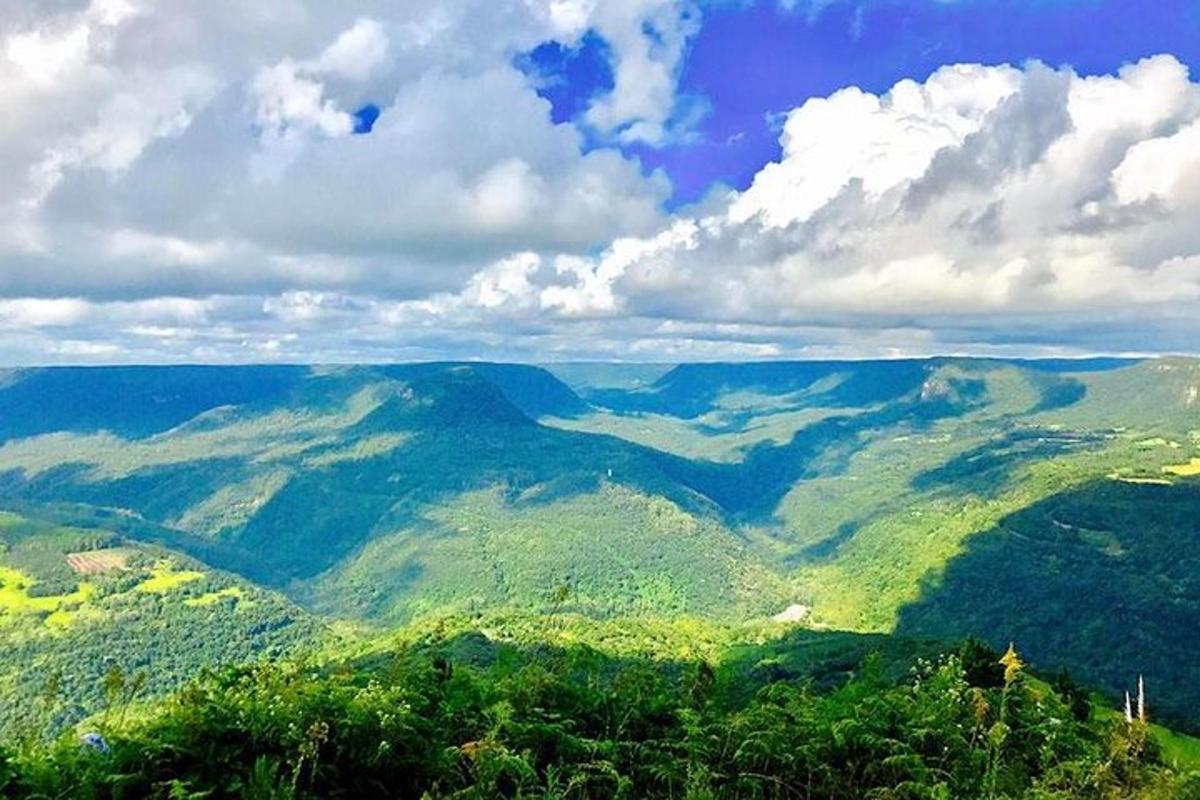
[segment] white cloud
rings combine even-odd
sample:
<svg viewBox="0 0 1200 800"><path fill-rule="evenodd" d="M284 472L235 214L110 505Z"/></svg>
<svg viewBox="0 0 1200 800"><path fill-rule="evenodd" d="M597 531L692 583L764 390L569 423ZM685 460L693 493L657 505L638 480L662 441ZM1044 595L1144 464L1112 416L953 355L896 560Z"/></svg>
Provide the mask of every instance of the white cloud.
<svg viewBox="0 0 1200 800"><path fill-rule="evenodd" d="M27 207L40 205L70 169L91 167L111 174L126 170L154 140L179 134L190 125L192 110L206 101L214 85L205 71L183 67L160 74L140 74L130 76L127 88L115 93L96 110L94 119L75 135L63 137L45 150L43 156L30 170L31 194L24 200Z"/></svg>
<svg viewBox="0 0 1200 800"><path fill-rule="evenodd" d="M362 3L353 9L296 0L273 7L219 0L202 16L182 0L148 3L96 0L82 10L15 14L0 20L0 182L10 190L0 200L0 294L136 296L373 287L385 293L413 294L451 289L489 261L516 250L587 250L618 236L653 231L670 188L663 174L644 175L639 164L610 148L585 152L580 130L551 122L549 106L511 62L514 54L555 36L570 44L610 12L593 3L558 0L454 0L436 5ZM352 136L355 110L371 102L383 113L369 136ZM642 13L667 28L674 6L662 2L626 9L629 25Z"/></svg>
<svg viewBox="0 0 1200 800"><path fill-rule="evenodd" d="M90 30L86 24L77 24L59 33L37 30L11 35L5 43L4 55L13 66L35 86L51 86L63 76L77 70L86 63L89 48Z"/></svg>
<svg viewBox="0 0 1200 800"><path fill-rule="evenodd" d="M1088 350L1146 351L1180 349L1200 332L1194 312L1200 300L1200 182L1200 90L1177 60L1165 55L1126 67L1116 76L1088 77L1034 63L1022 68L967 65L943 68L921 84L906 80L879 98L853 88L810 101L787 115L781 161L764 167L749 188L699 217L677 219L655 236L619 238L599 256L547 255L521 273L521 291L488 303L475 302L470 291L451 296L455 316L480 321L519 311L558 332L593 323L618 328L635 319L660 320L665 327L630 338L629 346L671 354L664 332L692 340L683 325L701 326L734 355L740 342L791 353L840 352L837 340L810 350L815 330L826 330L877 355L938 350L1004 353L1003 340L1016 340L1031 353ZM890 331L902 345L866 344L866 331ZM774 341L748 341L746 331L772 325Z"/></svg>
<svg viewBox="0 0 1200 800"><path fill-rule="evenodd" d="M255 121L260 130L261 150L253 156L251 167L255 180L278 180L293 161L303 153L308 135L315 134L331 138L346 136L354 132L355 120L352 113L327 96L324 80L340 78L356 82L365 81L386 62L389 44L382 25L375 20L362 18L345 30L314 59L302 61L286 58L272 66L262 68L251 82L250 91L255 109Z"/></svg>
<svg viewBox="0 0 1200 800"><path fill-rule="evenodd" d="M1200 87L1188 81L1185 68L1168 56L1125 68L1118 77L1084 77L1034 64L1025 68L965 66L943 68L922 85L906 80L880 98L852 88L808 103L788 114L780 162L766 166L745 192L731 195L726 210L701 219L681 220L656 238L618 242L588 267L572 266L587 294L606 298L594 308L654 316L799 324L838 316L877 325L888 319L1069 312L1193 303L1200 295L1194 263L1200 251L1200 231L1193 223L1200 206L1196 188ZM552 296L570 296L580 288L551 288ZM1112 113L1104 112L1119 97L1124 102Z"/></svg>
<svg viewBox="0 0 1200 800"><path fill-rule="evenodd" d="M612 45L615 53L613 91L596 99L585 113L586 120L605 134L617 136L623 142L661 143L670 136L669 123L676 108L676 84L687 42L699 29L700 19L698 10L688 1L681 6L677 0L606 0L592 7L591 22Z"/></svg>
<svg viewBox="0 0 1200 800"><path fill-rule="evenodd" d="M1125 157L1113 173L1113 184L1117 200L1122 204L1129 205L1157 200L1174 210L1187 201L1189 192L1194 195L1200 175L1200 121L1196 121L1170 135L1142 141L1130 148Z"/></svg>
<svg viewBox="0 0 1200 800"><path fill-rule="evenodd" d="M519 158L511 158L496 164L478 178L471 192L471 211L483 227L494 229L506 229L530 222L541 198L545 197L545 181L535 174L529 164Z"/></svg>
<svg viewBox="0 0 1200 800"><path fill-rule="evenodd" d="M551 38L571 47L590 29L609 43L616 86L593 100L580 123L610 141L664 143L680 134L679 71L700 17L688 0L454 0L430 4L291 0L271 6L215 0L202 16L186 0L96 0L0 15L0 210L0 361L343 360L457 356L698 358L953 352L1195 349L1200 276L1200 88L1176 59L1164 55L1101 77L1041 66L951 66L877 96L854 87L803 104L786 115L780 162L764 166L746 191L712 195L701 208L667 215L668 182L610 146L587 151L578 125L552 123L550 109L512 58ZM383 112L369 135L353 136L354 111L371 102Z"/></svg>
<svg viewBox="0 0 1200 800"><path fill-rule="evenodd" d="M75 298L24 298L0 300L0 325L4 328L33 328L66 326L76 324L84 318L90 309L85 301Z"/></svg>
<svg viewBox="0 0 1200 800"><path fill-rule="evenodd" d="M259 72L251 87L256 109L256 121L268 135L280 136L293 129L312 129L331 137L349 134L353 128L353 121L349 113L342 110L331 100L324 96L324 87L319 81L302 76L300 65L290 61L285 61Z"/></svg>
<svg viewBox="0 0 1200 800"><path fill-rule="evenodd" d="M112 68L119 38L127 26L139 16L138 8L118 0L95 0L81 11L48 17L39 26L6 31L0 23L0 154L0 178L9 189L7 200L0 198L0 208L19 231L0 231L0 240L19 241L34 247L43 246L39 223L32 215L70 170L91 168L112 174L126 170L154 140L178 134L189 125L192 113L209 100L216 86L213 76L201 64L175 63L154 71L135 64L123 72Z"/></svg>
<svg viewBox="0 0 1200 800"><path fill-rule="evenodd" d="M840 194L853 181L860 181L867 202L878 202L886 191L924 175L939 151L961 146L967 137L978 132L988 115L1019 88L1020 72L1014 69L961 65L940 69L923 84L906 79L881 98L852 87L825 98L814 98L789 114L782 133L783 159L765 167L731 207L730 218L740 223L760 214L768 227L780 227L806 220Z"/></svg>
<svg viewBox="0 0 1200 800"><path fill-rule="evenodd" d="M357 81L366 80L387 61L389 42L382 25L374 19L359 18L352 26L341 33L318 57L309 67L315 74L329 74Z"/></svg>
<svg viewBox="0 0 1200 800"><path fill-rule="evenodd" d="M178 265L195 266L215 263L231 256L230 247L222 241L195 241L169 236L164 236L137 230L123 228L112 232L108 239L108 254L111 259L125 261L134 259L167 265Z"/></svg>
<svg viewBox="0 0 1200 800"><path fill-rule="evenodd" d="M656 236L647 239L625 238L615 241L601 257L593 262L578 258L560 257L556 263L558 276L572 278L575 282L548 286L541 293L545 308L556 309L569 316L603 315L620 312L623 300L614 293L614 286L632 267L638 270L643 281L652 282L657 278L676 284L682 276L674 273L669 267L663 272L660 257L693 250L698 246L699 227L694 220L682 219Z"/></svg>

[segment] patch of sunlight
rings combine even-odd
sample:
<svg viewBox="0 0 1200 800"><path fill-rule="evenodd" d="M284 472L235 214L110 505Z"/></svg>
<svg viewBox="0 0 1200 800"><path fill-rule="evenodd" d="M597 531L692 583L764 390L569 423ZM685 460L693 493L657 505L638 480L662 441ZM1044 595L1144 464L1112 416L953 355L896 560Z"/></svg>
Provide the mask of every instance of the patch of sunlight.
<svg viewBox="0 0 1200 800"><path fill-rule="evenodd" d="M1164 472L1184 477L1187 477L1200 475L1200 457L1193 457L1188 463L1176 465L1167 466L1163 468Z"/></svg>
<svg viewBox="0 0 1200 800"><path fill-rule="evenodd" d="M151 571L151 576L134 587L136 591L161 594L167 593L184 584L204 577L204 573L191 570L176 571L169 562L158 562Z"/></svg>
<svg viewBox="0 0 1200 800"><path fill-rule="evenodd" d="M1129 476L1114 472L1109 474L1107 477L1112 480L1132 484L1155 485L1173 485L1172 481L1163 478L1145 477Z"/></svg>
<svg viewBox="0 0 1200 800"><path fill-rule="evenodd" d="M32 596L29 590L36 584L35 580L17 570L0 566L0 618L7 616L47 614L45 623L50 627L66 627L73 622L79 608L96 594L96 586L83 581L74 592L62 595Z"/></svg>

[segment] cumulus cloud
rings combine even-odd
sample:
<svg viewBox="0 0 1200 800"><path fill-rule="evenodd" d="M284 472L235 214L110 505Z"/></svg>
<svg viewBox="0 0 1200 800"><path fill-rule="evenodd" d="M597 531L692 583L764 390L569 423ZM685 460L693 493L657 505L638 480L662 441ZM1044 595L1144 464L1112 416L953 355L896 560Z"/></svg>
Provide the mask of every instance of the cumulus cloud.
<svg viewBox="0 0 1200 800"><path fill-rule="evenodd" d="M349 135L355 131L356 121L352 110L343 109L328 96L324 80L340 78L355 82L365 81L386 62L389 44L382 25L373 19L361 18L344 31L315 58L301 61L286 58L274 65L260 69L250 86L261 149L254 157L251 166L255 180L277 180L296 158L300 158L308 137L313 134L333 138Z"/></svg>
<svg viewBox="0 0 1200 800"><path fill-rule="evenodd" d="M676 106L675 87L687 41L699 28L700 17L697 9L689 3L682 5L672 0L609 0L591 5L593 22L598 32L610 42L619 56L614 66L615 90L596 99L585 114L586 120L604 133L617 136L623 142L659 143L670 135L669 123Z"/></svg>
<svg viewBox="0 0 1200 800"><path fill-rule="evenodd" d="M746 191L729 195L723 208L702 217L679 219L655 237L620 240L599 257L572 265L542 290L543 308L564 315L628 316L699 322L875 329L906 327L947 333L966 327L1022 328L1050 345L1090 346L1082 333L1076 341L1060 325L1073 318L1093 336L1100 315L1126 326L1118 350L1155 350L1181 346L1177 333L1156 340L1156 321L1186 317L1200 302L1200 195L1195 178L1200 167L1200 88L1176 59L1162 55L1124 68L1115 76L1083 76L1033 63L1023 67L945 66L923 83L904 81L880 97L852 87L806 103L789 114L782 133L783 158L763 168ZM1112 347L1118 336L1091 347Z"/></svg>
<svg viewBox="0 0 1200 800"><path fill-rule="evenodd" d="M851 86L789 111L781 131L782 155L740 192L721 191L696 208L667 215L668 180L623 154L614 143L665 143L678 136L678 73L700 15L686 0L449 0L439 4L289 1L273 7L219 0L201 18L185 0L75 0L43 6L0 0L0 223L0 361L339 361L450 357L687 359L920 354L938 352L1012 354L1194 349L1200 272L1200 87L1169 54L1096 77L1040 65L952 65L878 95ZM559 124L513 57L551 39L570 47L590 31L608 42L615 87L593 99L578 122ZM358 110L370 104L381 112L369 134L356 136Z"/></svg>
<svg viewBox="0 0 1200 800"><path fill-rule="evenodd" d="M0 178L10 190L0 201L0 292L53 295L69 290L133 296L303 289L317 272L328 284L410 294L454 286L492 259L523 248L570 250L596 248L618 235L650 231L660 224L669 182L611 148L587 150L580 129L552 122L548 104L512 62L515 54L557 37L571 42L612 15L611 6L553 0L454 0L440 4L313 3L296 0L272 9L221 0L201 17L182 0L147 3L94 0L45 14L16 6L0 20ZM628 25L643 17L666 30L678 4L646 2L626 8ZM611 116L616 126L670 114L619 98L634 89L614 88L612 102L631 109ZM652 54L614 42L614 61L667 59L674 71L679 53ZM369 105L381 113L369 136L355 136L358 110ZM154 269L152 241L167 258Z"/></svg>
<svg viewBox="0 0 1200 800"><path fill-rule="evenodd" d="M134 64L124 71L112 68L121 29L135 22L140 10L120 0L95 0L85 8L40 19L31 26L5 31L0 27L0 148L0 179L8 190L0 205L6 221L0 225L0 243L19 244L30 250L52 248L52 234L44 231L39 213L47 198L73 170L96 170L115 178L130 167L154 140L179 134L187 127L195 110L209 100L215 88L215 78L202 64L175 62L157 70Z"/></svg>

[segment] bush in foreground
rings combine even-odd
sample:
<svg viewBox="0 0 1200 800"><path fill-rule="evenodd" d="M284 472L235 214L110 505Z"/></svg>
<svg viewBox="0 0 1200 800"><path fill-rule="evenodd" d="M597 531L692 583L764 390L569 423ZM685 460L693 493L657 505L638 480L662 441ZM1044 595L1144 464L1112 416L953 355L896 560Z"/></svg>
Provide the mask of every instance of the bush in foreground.
<svg viewBox="0 0 1200 800"><path fill-rule="evenodd" d="M885 680L879 664L869 660L854 679L837 691L821 695L802 683L776 683L763 687L747 702L735 702L707 664L675 665L607 657L584 647L526 653L504 648L484 664L428 649L354 666L323 669L302 665L265 665L205 674L141 720L104 732L106 749L81 745L74 735L0 755L0 795L15 798L446 798L806 798L899 800L903 798L1200 798L1200 779L1162 766L1143 723L1084 719L1075 696L1065 697L1012 662L1000 680L972 681L958 654L916 663L909 679L898 685Z"/></svg>

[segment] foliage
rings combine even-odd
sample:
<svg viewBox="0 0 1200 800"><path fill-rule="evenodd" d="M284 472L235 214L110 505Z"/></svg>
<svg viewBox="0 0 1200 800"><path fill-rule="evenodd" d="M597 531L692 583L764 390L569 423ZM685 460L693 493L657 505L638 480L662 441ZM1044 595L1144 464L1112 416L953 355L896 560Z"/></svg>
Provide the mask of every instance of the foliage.
<svg viewBox="0 0 1200 800"><path fill-rule="evenodd" d="M60 527L6 513L0 520L0 578L0 688L6 699L0 706L0 734L32 740L103 709L158 695L178 687L206 664L286 656L300 646L310 647L319 641L321 628L308 615L284 599L173 552L146 545L127 543L111 532ZM82 561L87 567L110 565L107 569L75 575L66 558L94 553L121 556Z"/></svg>
<svg viewBox="0 0 1200 800"><path fill-rule="evenodd" d="M662 617L697 616L726 620L770 616L792 601L795 590L752 551L711 518L689 513L670 501L606 483L590 493L556 498L536 489L508 499L498 490L473 492L428 513L418 524L379 537L315 583L311 597L314 607L328 614L396 623L431 614L441 616L454 611L491 610L504 607L543 611L549 608L599 617L641 615Z"/></svg>
<svg viewBox="0 0 1200 800"><path fill-rule="evenodd" d="M972 686L956 655L920 661L899 685L884 679L878 660L868 660L856 678L830 693L816 692L804 683L770 682L747 700L729 703L706 661L670 664L606 656L584 647L528 651L498 645L484 664L454 656L464 643L453 639L351 664L273 664L206 673L149 715L129 724L99 721L108 752L80 745L74 736L0 757L0 788L11 798L251 797L256 798L419 797L657 798L1044 798L1187 798L1198 778L1162 764L1145 725L1077 720L1062 696L1020 671L1001 687Z"/></svg>

